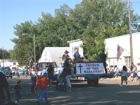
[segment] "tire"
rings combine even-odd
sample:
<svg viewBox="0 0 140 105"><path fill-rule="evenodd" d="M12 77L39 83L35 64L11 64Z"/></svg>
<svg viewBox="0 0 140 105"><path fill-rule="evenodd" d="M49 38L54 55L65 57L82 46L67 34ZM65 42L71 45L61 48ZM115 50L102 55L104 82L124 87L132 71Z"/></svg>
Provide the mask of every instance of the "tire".
<svg viewBox="0 0 140 105"><path fill-rule="evenodd" d="M6 72L5 75L8 76L10 75L10 72Z"/></svg>
<svg viewBox="0 0 140 105"><path fill-rule="evenodd" d="M99 80L97 79L93 79L92 82L93 82L93 86L98 86L98 84Z"/></svg>
<svg viewBox="0 0 140 105"><path fill-rule="evenodd" d="M87 79L87 84L91 86L92 84L92 80L91 79Z"/></svg>
<svg viewBox="0 0 140 105"><path fill-rule="evenodd" d="M98 86L98 84L99 80L97 79L88 79L87 82L88 85L93 86Z"/></svg>

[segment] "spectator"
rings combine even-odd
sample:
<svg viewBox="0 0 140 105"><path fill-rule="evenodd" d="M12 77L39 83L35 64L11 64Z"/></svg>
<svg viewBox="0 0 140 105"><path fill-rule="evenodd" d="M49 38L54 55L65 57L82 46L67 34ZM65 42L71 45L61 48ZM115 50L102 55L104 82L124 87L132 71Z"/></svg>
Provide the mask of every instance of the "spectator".
<svg viewBox="0 0 140 105"><path fill-rule="evenodd" d="M50 63L47 71L48 71L48 77L50 82L50 86L52 86L52 80L54 76L54 68Z"/></svg>
<svg viewBox="0 0 140 105"><path fill-rule="evenodd" d="M25 74L26 78L28 75L28 71L29 70L25 69Z"/></svg>
<svg viewBox="0 0 140 105"><path fill-rule="evenodd" d="M132 81L136 81L137 77L137 68L132 62L131 69L131 77Z"/></svg>
<svg viewBox="0 0 140 105"><path fill-rule="evenodd" d="M0 74L0 105L5 105L4 102L5 97L4 92L3 90L6 89L6 91L8 99L8 103L9 103L13 102L11 101L11 97L10 88L7 80L5 76L1 71Z"/></svg>
<svg viewBox="0 0 140 105"><path fill-rule="evenodd" d="M42 78L45 73L47 74L48 73L47 68L48 70L48 66L45 66L41 73Z"/></svg>
<svg viewBox="0 0 140 105"><path fill-rule="evenodd" d="M32 86L35 86L36 85L36 81L37 77L36 73L32 70L33 71L30 71L31 80L32 84Z"/></svg>
<svg viewBox="0 0 140 105"><path fill-rule="evenodd" d="M140 63L138 63L137 66L137 72L139 84L140 86Z"/></svg>

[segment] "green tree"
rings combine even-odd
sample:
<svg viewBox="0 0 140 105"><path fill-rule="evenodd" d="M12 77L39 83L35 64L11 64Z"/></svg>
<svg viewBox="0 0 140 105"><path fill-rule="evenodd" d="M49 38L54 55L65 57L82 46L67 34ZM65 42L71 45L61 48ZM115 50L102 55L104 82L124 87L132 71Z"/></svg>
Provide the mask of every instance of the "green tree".
<svg viewBox="0 0 140 105"><path fill-rule="evenodd" d="M78 25L80 29L78 29L79 33L81 32L82 35L84 40L84 44L83 47L86 55L88 55L89 59L93 61L94 59L95 61L99 60L99 55L104 48L104 39L121 35L125 34L129 32L128 23L128 12L126 8L127 4L126 3L121 1L122 0L83 0L81 4L77 5L75 9L72 14L72 15L74 19ZM135 22L138 18L138 16L133 14L133 11L131 11L131 16Z"/></svg>
<svg viewBox="0 0 140 105"><path fill-rule="evenodd" d="M0 59L10 59L11 57L10 56L10 52L4 49L0 49Z"/></svg>
<svg viewBox="0 0 140 105"><path fill-rule="evenodd" d="M99 55L104 47L104 39L121 35L129 33L128 20L128 15L127 6L126 2L125 2L121 0L84 0L80 3L82 4L77 4L74 9L69 8L66 4L62 5L60 8L55 10L55 16L50 15L52 14L46 13L42 13L42 17L40 18L34 23L30 21L26 21L25 23L20 23L22 24L14 26L16 38L11 40L15 43L14 51L13 49L12 54L13 52L12 57L16 57L20 65L25 65L25 64L30 58L34 58L33 56L34 50L33 37L35 34L35 38L36 46L35 44L36 54L36 59L37 61L40 57L42 52L45 47L61 47L68 46L68 45L67 41L72 40L79 39L79 38L84 40L84 45L82 46L84 49L84 54L86 54L91 61L98 61L99 59ZM131 9L131 13L132 23L139 21L140 17L136 14L136 16ZM134 25L137 31L139 30L138 25ZM27 35L22 36L23 33Z"/></svg>

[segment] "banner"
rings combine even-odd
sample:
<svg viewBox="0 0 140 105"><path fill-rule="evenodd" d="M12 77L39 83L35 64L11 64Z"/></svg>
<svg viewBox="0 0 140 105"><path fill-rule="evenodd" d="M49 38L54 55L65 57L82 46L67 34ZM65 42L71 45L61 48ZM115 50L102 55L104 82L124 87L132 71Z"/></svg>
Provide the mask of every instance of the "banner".
<svg viewBox="0 0 140 105"><path fill-rule="evenodd" d="M103 63L76 63L76 74L101 74L105 73L105 69L104 68Z"/></svg>

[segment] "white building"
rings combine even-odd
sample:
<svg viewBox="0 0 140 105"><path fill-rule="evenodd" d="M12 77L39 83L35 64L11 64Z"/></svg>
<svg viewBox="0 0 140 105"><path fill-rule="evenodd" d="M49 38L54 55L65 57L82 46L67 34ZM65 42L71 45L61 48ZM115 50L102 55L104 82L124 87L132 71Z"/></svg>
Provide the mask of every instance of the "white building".
<svg viewBox="0 0 140 105"><path fill-rule="evenodd" d="M70 58L73 58L74 50L75 52L74 48L78 48L79 49L79 53L82 57L83 55L83 48L80 46L83 45L83 40L79 39L75 40L68 41L70 49L70 54L69 52Z"/></svg>
<svg viewBox="0 0 140 105"><path fill-rule="evenodd" d="M107 62L108 66L116 66L120 68L121 69L123 65L129 66L131 65L130 48L130 34L126 34L128 35L124 35L116 37L105 39L105 50L107 54L108 57ZM139 47L140 43L140 32L136 33L133 33L132 36L132 40L133 56L133 62L136 66L137 63L140 63L140 51ZM120 57L118 61L117 61L116 57L117 59L117 45L120 45L124 50Z"/></svg>
<svg viewBox="0 0 140 105"><path fill-rule="evenodd" d="M3 67L11 67L9 68L13 69L17 68L19 64L18 63L16 60L8 59L0 59L0 66Z"/></svg>
<svg viewBox="0 0 140 105"><path fill-rule="evenodd" d="M56 62L58 66L61 66L62 60L62 55L64 54L65 50L69 51L69 54L70 58L73 58L74 49L76 46L79 50L80 55L83 56L83 49L84 48L80 47L83 43L83 41L79 39L77 40L68 41L69 45L69 47L45 47L40 58L38 62Z"/></svg>
<svg viewBox="0 0 140 105"><path fill-rule="evenodd" d="M65 50L70 51L70 48L68 47L45 47L40 58L38 62L56 62L57 64L58 65L59 65L60 59L61 58L62 58L63 53L64 55Z"/></svg>

